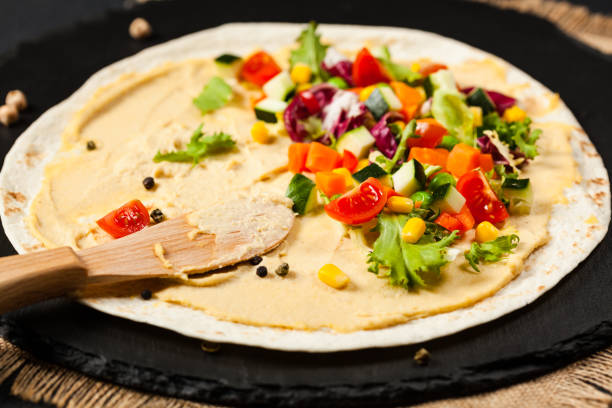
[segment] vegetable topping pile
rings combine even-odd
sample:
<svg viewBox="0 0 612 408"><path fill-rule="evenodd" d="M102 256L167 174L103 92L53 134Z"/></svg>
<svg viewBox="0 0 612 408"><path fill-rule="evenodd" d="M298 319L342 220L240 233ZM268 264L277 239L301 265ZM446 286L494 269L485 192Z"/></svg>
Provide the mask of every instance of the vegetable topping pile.
<svg viewBox="0 0 612 408"><path fill-rule="evenodd" d="M262 50L244 58L224 53L215 60L221 76L211 79L193 103L204 114L224 106L232 97L232 89L221 77L228 76L236 78L261 91L261 97L252 101L256 122L251 131L254 142L268 143L271 129L287 133L293 142L288 149L288 170L294 174L287 189L287 196L293 200L295 213L302 215L323 209L328 216L367 236L374 237L368 260L370 272L386 277L391 284L407 288L426 286L439 275L440 269L456 257L459 251L450 247L460 238L474 237L471 248L464 253L465 265L478 272L482 262L497 262L518 246L518 235L501 235L500 230L508 216L530 214L533 198L529 179L521 177L521 169L538 155L536 144L540 131L531 129L531 121L513 98L492 90L475 87L461 88L446 65L438 63L404 65L393 60L388 48L372 49L362 48L352 60L331 46L323 44L312 22L297 38L299 46L290 53L289 70L282 70L273 57ZM207 155L233 148L234 142L229 135L222 133L204 136L199 126L185 150L156 154L154 161L190 162L194 166ZM331 263L319 271L320 279L336 289L344 287L349 279ZM145 222L138 214L125 216L110 214L101 221L113 218L120 224L135 221L138 226ZM108 230L114 236L120 236L126 228Z"/></svg>

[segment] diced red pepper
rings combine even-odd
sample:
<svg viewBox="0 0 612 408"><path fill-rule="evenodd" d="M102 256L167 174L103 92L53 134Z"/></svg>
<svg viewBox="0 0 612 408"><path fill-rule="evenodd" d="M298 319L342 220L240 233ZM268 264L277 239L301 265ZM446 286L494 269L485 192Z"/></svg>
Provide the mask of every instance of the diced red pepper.
<svg viewBox="0 0 612 408"><path fill-rule="evenodd" d="M383 65L371 54L367 48L362 48L358 54L353 65L352 72L354 84L358 87L363 87L382 82L389 82L391 78L386 71Z"/></svg>

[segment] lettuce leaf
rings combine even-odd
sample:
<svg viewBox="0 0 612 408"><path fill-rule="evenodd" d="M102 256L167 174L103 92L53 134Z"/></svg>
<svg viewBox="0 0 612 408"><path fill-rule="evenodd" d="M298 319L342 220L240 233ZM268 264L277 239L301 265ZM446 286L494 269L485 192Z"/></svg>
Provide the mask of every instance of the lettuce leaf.
<svg viewBox="0 0 612 408"><path fill-rule="evenodd" d="M483 117L483 125L477 129L480 136L486 130L496 130L500 140L508 145L511 150L518 150L524 154L527 159L533 159L538 155L536 143L542 131L538 129L531 130L530 127L532 122L530 118L526 118L522 121L512 122L506 122L495 111Z"/></svg>
<svg viewBox="0 0 612 408"><path fill-rule="evenodd" d="M415 286L426 286L425 282L421 275L432 273L438 274L441 268L449 262L446 256L446 249L457 237L456 230L436 242L437 237L429 236L427 232L419 242L425 243L410 244L405 242L401 239L401 229L410 217L409 215L389 214L380 214L378 220L378 224L376 228L380 231L380 235L374 244L373 250L369 255L368 263L370 264L369 270L379 275L381 266L388 268L386 274L391 284L408 288ZM434 232L440 235L440 230Z"/></svg>
<svg viewBox="0 0 612 408"><path fill-rule="evenodd" d="M204 137L202 130L203 123L197 128L193 133L189 142L186 146L185 150L171 152L163 154L158 151L152 160L155 162L167 161L172 162L192 162L194 167L202 158L208 155L218 153L229 150L235 146L235 142L230 135L222 132L218 132Z"/></svg>
<svg viewBox="0 0 612 408"><path fill-rule="evenodd" d="M232 95L232 89L222 78L215 76L207 83L202 91L193 101L194 105L204 114L223 107L230 99Z"/></svg>
<svg viewBox="0 0 612 408"><path fill-rule="evenodd" d="M459 93L454 90L439 89L434 92L432 106L432 113L434 118L441 123L448 130L450 135L456 137L460 141L474 147L475 139L473 121L473 115L463 98Z"/></svg>
<svg viewBox="0 0 612 408"><path fill-rule="evenodd" d="M291 51L290 60L291 69L296 63L302 63L308 65L310 68L315 80L327 80L327 73L321 69L321 64L324 58L328 47L321 44L320 39L320 35L316 34L317 23L311 21L306 29L303 30L297 40L300 44L298 49Z"/></svg>
<svg viewBox="0 0 612 408"><path fill-rule="evenodd" d="M520 239L517 235L513 234L511 235L501 236L492 241L481 243L473 242L470 249L464 253L466 259L474 270L479 272L480 270L477 265L482 261L487 262L496 262L502 259L502 257L511 252L515 248L517 247Z"/></svg>
<svg viewBox="0 0 612 408"><path fill-rule="evenodd" d="M420 73L412 71L409 67L399 64L395 63L391 60L391 56L387 46L382 46L380 52L381 55L378 56L378 59L392 76L394 80L401 81L412 84L421 79L422 79L422 75Z"/></svg>

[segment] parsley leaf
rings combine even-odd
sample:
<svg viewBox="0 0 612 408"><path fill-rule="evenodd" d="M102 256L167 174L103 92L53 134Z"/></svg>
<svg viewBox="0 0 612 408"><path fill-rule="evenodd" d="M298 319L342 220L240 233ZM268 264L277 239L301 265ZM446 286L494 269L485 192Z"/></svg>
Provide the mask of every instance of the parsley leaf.
<svg viewBox="0 0 612 408"><path fill-rule="evenodd" d="M396 80L405 82L409 84L412 84L421 79L422 79L422 75L420 73L412 71L409 67L399 64L392 62L390 53L386 45L381 48L381 54L378 59L392 76Z"/></svg>
<svg viewBox="0 0 612 408"><path fill-rule="evenodd" d="M309 66L315 79L325 80L327 76L326 72L321 69L321 64L325 56L328 46L322 45L320 41L320 35L316 34L317 23L311 21L306 29L303 30L297 40L300 44L298 49L291 51L290 60L290 65L292 69L296 63L302 63Z"/></svg>
<svg viewBox="0 0 612 408"><path fill-rule="evenodd" d="M480 137L485 130L495 130L499 136L500 140L508 145L511 150L518 149L529 159L533 159L538 155L537 148L535 144L541 134L541 130L537 129L531 130L530 126L532 122L530 118L526 118L522 121L510 122L506 122L499 116L497 112L492 112L483 117L483 125L477 130Z"/></svg>
<svg viewBox="0 0 612 408"><path fill-rule="evenodd" d="M380 272L380 266L389 268L387 275L391 284L408 288L415 286L425 286L425 281L421 275L433 273L438 274L441 268L449 262L446 256L446 247L453 243L458 233L454 231L442 238L439 231L434 232L438 237L428 236L428 231L417 244L409 244L401 239L401 230L410 215L380 214L377 229L381 234L374 243L373 250L369 255L370 271L377 274ZM439 241L434 240L441 237Z"/></svg>
<svg viewBox="0 0 612 408"><path fill-rule="evenodd" d="M465 251L465 257L466 259L474 270L479 272L480 270L477 265L482 261L489 262L497 262L505 255L509 253L518 246L519 238L516 234L501 236L492 241L481 243L473 242L469 251Z"/></svg>
<svg viewBox="0 0 612 408"><path fill-rule="evenodd" d="M202 158L208 155L218 153L229 150L235 146L235 142L230 135L222 132L218 132L211 135L205 136L202 131L202 123L193 133L190 140L185 150L171 152L163 154L158 151L153 160L156 162L166 161L173 162L192 162L194 167Z"/></svg>
<svg viewBox="0 0 612 408"><path fill-rule="evenodd" d="M232 89L222 78L215 76L205 85L202 91L193 101L194 105L204 114L222 107L229 101L232 95Z"/></svg>

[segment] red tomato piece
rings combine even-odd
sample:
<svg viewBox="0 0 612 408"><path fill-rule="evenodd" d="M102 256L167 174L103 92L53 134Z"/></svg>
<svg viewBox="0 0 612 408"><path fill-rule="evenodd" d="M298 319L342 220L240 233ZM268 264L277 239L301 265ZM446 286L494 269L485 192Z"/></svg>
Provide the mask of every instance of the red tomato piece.
<svg viewBox="0 0 612 408"><path fill-rule="evenodd" d="M110 212L100 219L96 221L101 228L115 238L120 238L143 229L149 224L150 219L149 214L145 206L138 200L133 200Z"/></svg>
<svg viewBox="0 0 612 408"><path fill-rule="evenodd" d="M311 115L318 113L321 109L320 105L313 92L309 91L310 90L306 90L299 93L299 97L304 104Z"/></svg>
<svg viewBox="0 0 612 408"><path fill-rule="evenodd" d="M343 151L341 167L343 167L347 169L352 173L356 168L358 164L358 160L356 156L350 151L349 150L345 150Z"/></svg>
<svg viewBox="0 0 612 408"><path fill-rule="evenodd" d="M460 212L454 216L462 225L462 232L468 231L473 228L475 224L475 220L466 204L464 205Z"/></svg>
<svg viewBox="0 0 612 408"><path fill-rule="evenodd" d="M387 199L385 191L380 181L374 178L369 178L358 186L336 199L325 205L325 211L330 217L336 220L347 224L354 225L361 224L370 220L377 216L383 209Z"/></svg>
<svg viewBox="0 0 612 408"><path fill-rule="evenodd" d="M440 215L434 222L438 224L450 231L459 230L457 231L462 232L463 225L456 217L450 214L445 212Z"/></svg>
<svg viewBox="0 0 612 408"><path fill-rule="evenodd" d="M488 221L492 223L498 223L504 220L509 216L505 206L498 198L490 186L486 178L482 172L478 170L474 170L467 173L460 177L457 183L457 189L466 199L466 204L474 218L476 222Z"/></svg>
<svg viewBox="0 0 612 408"><path fill-rule="evenodd" d="M421 147L434 148L439 145L444 135L448 133L447 129L439 122L432 118L428 118L424 119L420 119L416 121L415 134L421 137L417 138L408 138L407 141L408 146L413 147Z"/></svg>
<svg viewBox="0 0 612 408"><path fill-rule="evenodd" d="M426 65L419 70L419 73L424 77L425 77L438 71L448 69L448 68L445 64L437 63L431 63Z"/></svg>
<svg viewBox="0 0 612 408"><path fill-rule="evenodd" d="M281 72L280 68L271 56L267 53L263 51L259 51L249 57L244 63L241 69L240 76L244 79L256 85L261 86L267 82L267 81Z"/></svg>
<svg viewBox="0 0 612 408"><path fill-rule="evenodd" d="M389 82L391 78L390 77L381 63L371 54L367 48L362 48L358 54L353 65L352 72L354 84L358 87L363 87L382 82Z"/></svg>

